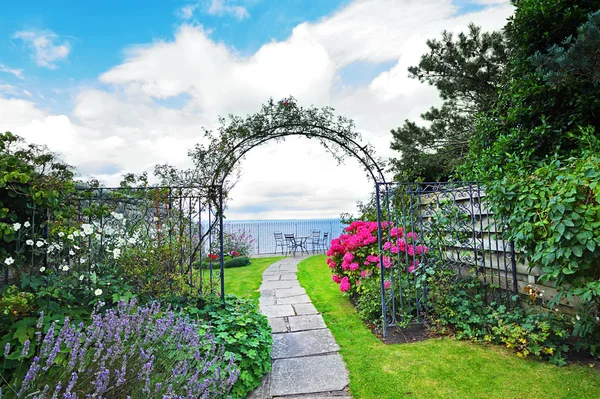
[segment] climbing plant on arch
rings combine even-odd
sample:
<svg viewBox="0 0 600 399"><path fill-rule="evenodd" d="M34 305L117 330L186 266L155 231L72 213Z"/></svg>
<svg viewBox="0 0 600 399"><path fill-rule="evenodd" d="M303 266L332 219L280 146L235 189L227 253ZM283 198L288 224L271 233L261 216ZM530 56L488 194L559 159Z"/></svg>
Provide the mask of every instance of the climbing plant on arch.
<svg viewBox="0 0 600 399"><path fill-rule="evenodd" d="M376 156L372 145L362 142L361 134L355 130L354 122L348 118L336 115L331 107L318 108L313 106L305 108L297 104L295 98L291 97L278 101L270 100L262 106L259 112L243 117L233 115L220 119L220 126L215 132L206 130L205 134L210 142L206 145L198 144L189 154L195 159L197 168L202 176L210 178L211 185L224 185L224 195L228 192L227 178L237 169L238 163L250 150L271 140L281 141L290 136L302 136L319 141L339 163L349 156L354 157L359 160L367 173L375 182L385 181L382 169L384 162Z"/></svg>

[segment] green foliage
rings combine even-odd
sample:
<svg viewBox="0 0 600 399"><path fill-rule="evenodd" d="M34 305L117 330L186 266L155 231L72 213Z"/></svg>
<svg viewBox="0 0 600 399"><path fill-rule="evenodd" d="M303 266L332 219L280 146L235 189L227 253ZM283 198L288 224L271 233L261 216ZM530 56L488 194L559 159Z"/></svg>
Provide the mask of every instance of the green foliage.
<svg viewBox="0 0 600 399"><path fill-rule="evenodd" d="M188 312L195 314L210 325L209 330L215 337L215 343L224 345L226 351L233 354L240 371L240 375L232 390L233 398L245 398L248 393L259 385L263 377L271 368L271 354L272 342L271 329L265 316L260 313L256 304L249 300L239 299L233 296L227 296L225 306L217 299L210 299L205 303L198 303L199 308L190 308Z"/></svg>
<svg viewBox="0 0 600 399"><path fill-rule="evenodd" d="M55 220L60 220L68 216L70 208L66 203L66 199L75 187L72 168L61 161L45 147L32 144L26 145L21 138L9 132L0 133L0 259L2 263L2 269L8 267L4 260L15 252L17 248L18 229L13 228L14 223L22 224L26 221L31 221L39 224L43 227L48 227L48 216ZM12 269L10 273L19 273L20 269Z"/></svg>
<svg viewBox="0 0 600 399"><path fill-rule="evenodd" d="M579 345L598 357L597 345L592 341L599 336L600 274L600 234L600 214L598 181L600 176L599 139L600 119L596 116L600 105L598 50L600 42L600 3L595 0L517 0L515 14L504 29L511 49L507 71L507 84L501 89L498 104L479 118L475 136L471 143L469 160L461 170L467 178L484 182L495 213L507 220L511 237L523 252L532 267L537 266L541 268L541 280L557 285L558 295L551 301L558 304L565 297L575 296L585 310L578 310L579 320L587 320L586 324L575 322L573 330Z"/></svg>
<svg viewBox="0 0 600 399"><path fill-rule="evenodd" d="M246 256L239 256L241 257L236 257L228 259L224 261L224 267L226 268L230 268L241 267L250 265L250 259Z"/></svg>
<svg viewBox="0 0 600 399"><path fill-rule="evenodd" d="M456 279L456 271L444 270L432 274L429 279L430 292L428 297L433 329L442 334L453 334L459 339L464 339L505 344L509 348L515 350L519 357L533 356L545 359L556 365L566 365L566 356L569 349L566 339L569 335L566 317L554 312L550 312L534 304L523 304L514 297L509 301L510 309L503 303L488 301L490 288L476 278Z"/></svg>
<svg viewBox="0 0 600 399"><path fill-rule="evenodd" d="M587 129L590 125L598 132L600 121L596 114L600 103L597 57L598 29L600 22L596 14L600 7L596 0L523 0L515 2L517 9L505 30L511 49L507 71L507 83L500 92L500 98L494 109L483 113L478 121L477 132L471 143L469 161L462 171L470 178L487 182L519 168L534 170L548 155L577 156L579 150L576 138L580 127ZM514 165L515 160L522 161L520 165Z"/></svg>
<svg viewBox="0 0 600 399"><path fill-rule="evenodd" d="M391 131L393 138L390 148L401 153L400 157L392 161L397 180L404 181L444 181L450 178L458 165L462 164L468 151L468 142L474 131L474 118L476 113L488 110L493 106L498 97L497 90L504 78L505 65L507 61L507 50L504 37L501 32L483 33L479 27L470 24L468 33L461 33L456 36L449 32L443 32L441 40L428 40L429 53L422 56L419 65L408 68L411 77L436 87L444 102L440 108L433 107L421 115L422 119L428 123L426 128L406 119L404 125Z"/></svg>

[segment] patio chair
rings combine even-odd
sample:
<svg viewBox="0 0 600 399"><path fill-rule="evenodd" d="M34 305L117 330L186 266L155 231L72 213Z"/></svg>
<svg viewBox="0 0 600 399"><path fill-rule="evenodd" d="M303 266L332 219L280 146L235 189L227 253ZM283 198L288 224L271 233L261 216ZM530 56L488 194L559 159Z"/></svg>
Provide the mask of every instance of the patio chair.
<svg viewBox="0 0 600 399"><path fill-rule="evenodd" d="M295 235L293 234L284 234L284 236L286 244L286 255L292 252L294 257L298 246L295 239Z"/></svg>
<svg viewBox="0 0 600 399"><path fill-rule="evenodd" d="M285 248L286 250L286 244L284 240L284 237L282 232L274 232L275 244L276 248L275 249L275 255L277 252L277 248L281 247L282 251L282 256L284 253Z"/></svg>
<svg viewBox="0 0 600 399"><path fill-rule="evenodd" d="M314 230L312 232L312 238L311 243L313 255L315 252L315 250L319 250L321 242L320 237L320 231Z"/></svg>
<svg viewBox="0 0 600 399"><path fill-rule="evenodd" d="M321 243L321 246L324 252L325 252L329 249L329 245L330 243L328 239L329 233L330 232L325 232L324 231L323 236Z"/></svg>

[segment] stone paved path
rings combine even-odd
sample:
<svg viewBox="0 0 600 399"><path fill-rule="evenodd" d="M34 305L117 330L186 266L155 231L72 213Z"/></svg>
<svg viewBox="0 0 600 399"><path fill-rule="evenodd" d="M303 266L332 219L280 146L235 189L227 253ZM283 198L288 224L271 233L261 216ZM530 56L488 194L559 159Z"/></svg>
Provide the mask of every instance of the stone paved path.
<svg viewBox="0 0 600 399"><path fill-rule="evenodd" d="M347 371L334 338L303 288L299 284L296 275L298 262L303 258L287 258L273 264L264 272L259 305L262 313L267 316L273 331L273 361L271 373L265 377L260 387L250 394L248 398L255 399L281 398L286 399L351 399L346 391L349 381Z"/></svg>

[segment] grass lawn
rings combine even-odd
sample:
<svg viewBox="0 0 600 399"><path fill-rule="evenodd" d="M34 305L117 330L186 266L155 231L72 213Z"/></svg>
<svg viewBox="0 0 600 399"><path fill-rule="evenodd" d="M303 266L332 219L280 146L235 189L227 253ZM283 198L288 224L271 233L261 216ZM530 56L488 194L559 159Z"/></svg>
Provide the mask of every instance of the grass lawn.
<svg viewBox="0 0 600 399"><path fill-rule="evenodd" d="M284 256L273 256L275 257L255 258L251 258L251 264L248 266L232 268L226 268L224 272L225 276L225 294L233 294L239 297L255 299L259 298L260 294L258 290L262 281L262 274L267 267L275 262L284 258Z"/></svg>
<svg viewBox="0 0 600 399"><path fill-rule="evenodd" d="M512 352L500 346L479 344L447 338L430 339L425 341L407 344L387 345L378 340L362 322L348 298L343 296L331 278L331 273L325 262L325 256L320 255L306 259L299 264L299 280L335 337L350 374L350 390L355 399L382 398L396 399L404 397L417 398L582 398L600 398L600 371L584 366L557 367L545 362L519 358Z"/></svg>

